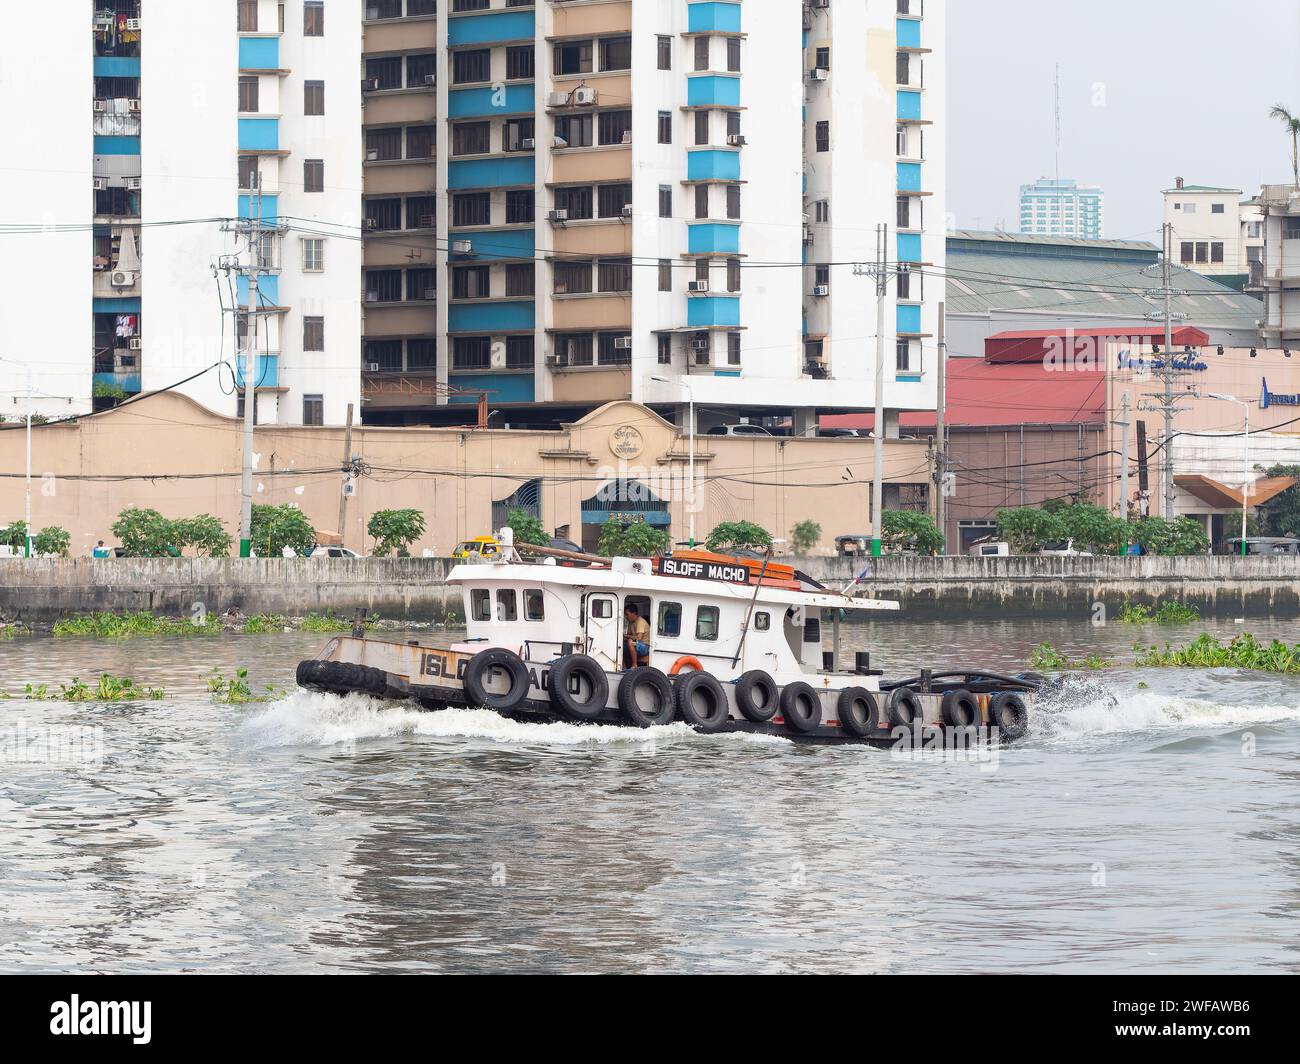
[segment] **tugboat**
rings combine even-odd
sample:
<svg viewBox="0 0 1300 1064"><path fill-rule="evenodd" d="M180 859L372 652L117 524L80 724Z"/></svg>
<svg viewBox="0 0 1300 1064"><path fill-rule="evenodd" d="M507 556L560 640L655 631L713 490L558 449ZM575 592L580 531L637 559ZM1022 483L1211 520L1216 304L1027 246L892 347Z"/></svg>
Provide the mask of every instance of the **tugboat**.
<svg viewBox="0 0 1300 1064"><path fill-rule="evenodd" d="M498 533L499 554L451 569L447 582L462 589L468 637L447 647L367 637L361 614L350 636L333 637L316 658L299 663L296 680L307 689L415 702L431 711L454 707L485 708L515 719L652 727L682 721L701 733L744 731L812 742L893 745L900 729L983 730L1005 741L1022 738L1043 678L1031 673L1012 677L971 668L886 682L865 653L857 653L852 670L840 671L840 619L853 611L898 611L899 603L855 597L848 588L836 591L769 557L759 559L688 550L652 558L610 558L515 543L509 528ZM823 651L826 622L832 630L832 651Z"/></svg>

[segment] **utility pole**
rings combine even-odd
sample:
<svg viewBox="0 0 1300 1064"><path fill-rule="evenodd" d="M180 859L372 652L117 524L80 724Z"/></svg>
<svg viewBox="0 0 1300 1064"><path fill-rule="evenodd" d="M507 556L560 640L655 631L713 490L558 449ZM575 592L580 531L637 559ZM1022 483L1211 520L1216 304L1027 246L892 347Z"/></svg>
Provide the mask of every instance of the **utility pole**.
<svg viewBox="0 0 1300 1064"><path fill-rule="evenodd" d="M1130 416L1130 397L1126 390L1122 398L1123 420L1118 423L1122 426L1121 461L1120 520L1128 521L1129 491L1129 479Z"/></svg>
<svg viewBox="0 0 1300 1064"><path fill-rule="evenodd" d="M240 530L240 557L251 557L251 516L253 493L253 479L252 462L256 400L258 308L259 278L262 267L262 185L260 171L254 174L252 222L249 228L250 264L246 272L248 278L245 339L244 372L244 408Z"/></svg>
<svg viewBox="0 0 1300 1064"><path fill-rule="evenodd" d="M1175 491L1173 453L1175 416L1188 408L1178 406L1174 385L1186 375L1186 369L1179 367L1173 351L1173 323L1175 318L1183 319L1186 315L1174 314L1172 307L1172 296L1186 294L1184 290L1172 288L1172 258L1173 224L1167 222L1163 227L1164 233L1162 261L1160 265L1162 280L1161 288L1149 290L1147 294L1153 297L1162 297L1164 302L1163 314L1147 315L1148 319L1164 320L1164 347L1161 359L1152 358L1151 373L1164 384L1161 393L1148 393L1148 397L1158 401L1154 403L1141 405L1139 408L1161 413L1165 423L1162 463L1163 500L1162 517L1171 521L1175 515Z"/></svg>
<svg viewBox="0 0 1300 1064"><path fill-rule="evenodd" d="M875 388L874 456L872 500L872 557L880 557L883 551L883 466L885 425L884 420L884 385L886 301L890 271L888 263L888 224L877 225L877 250L875 262L871 266L854 265L854 275L869 275L875 278L877 302L877 330Z"/></svg>
<svg viewBox="0 0 1300 1064"><path fill-rule="evenodd" d="M29 559L33 557L32 513L31 504L32 470L32 428L33 406L33 371L30 363L25 365L27 387L26 406L26 466L25 489L25 557Z"/></svg>
<svg viewBox="0 0 1300 1064"><path fill-rule="evenodd" d="M935 509L937 529L941 537L945 536L946 522L947 457L946 420L945 416L946 400L946 367L947 363L946 340L946 304L940 301L938 309L938 380L937 387L935 481ZM946 554L946 544L942 551Z"/></svg>
<svg viewBox="0 0 1300 1064"><path fill-rule="evenodd" d="M350 403L347 405L344 449L341 467L342 479L338 521L338 533L341 538L345 536L347 512L350 486L353 473L352 464L352 439L354 416L354 405Z"/></svg>

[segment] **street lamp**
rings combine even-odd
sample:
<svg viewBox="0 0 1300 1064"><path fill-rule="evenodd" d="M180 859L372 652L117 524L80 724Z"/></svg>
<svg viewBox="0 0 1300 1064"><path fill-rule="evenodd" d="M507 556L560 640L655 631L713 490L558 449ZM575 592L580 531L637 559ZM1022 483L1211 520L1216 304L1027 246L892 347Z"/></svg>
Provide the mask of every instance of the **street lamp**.
<svg viewBox="0 0 1300 1064"><path fill-rule="evenodd" d="M26 409L26 471L25 494L25 523L26 535L25 556L30 559L33 551L31 500L32 456L33 372L30 363L17 363L12 360L0 359L0 361L13 365L22 365L25 372L27 384Z"/></svg>
<svg viewBox="0 0 1300 1064"><path fill-rule="evenodd" d="M690 547L694 548L696 544L696 527L695 520L696 498L695 471L696 439L696 423L692 384L682 380L672 380L658 376L650 378L654 382L678 386L686 392L688 399L689 456L688 461L689 492L688 509Z"/></svg>
<svg viewBox="0 0 1300 1064"><path fill-rule="evenodd" d="M1221 393L1207 393L1205 397L1239 405L1243 408L1244 420L1243 449L1243 469L1244 475L1242 491L1243 496L1241 534L1241 557L1247 557L1247 517L1250 480L1249 447L1250 426L1249 421L1249 404L1245 401L1233 396Z"/></svg>

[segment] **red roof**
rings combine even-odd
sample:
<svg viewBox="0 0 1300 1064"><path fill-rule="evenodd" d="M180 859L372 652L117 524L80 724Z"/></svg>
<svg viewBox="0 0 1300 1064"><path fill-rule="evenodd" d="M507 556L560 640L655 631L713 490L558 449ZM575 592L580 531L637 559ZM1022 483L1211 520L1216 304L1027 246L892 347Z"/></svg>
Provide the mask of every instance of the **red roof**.
<svg viewBox="0 0 1300 1064"><path fill-rule="evenodd" d="M985 356L990 362L1015 363L1039 361L1052 355L1072 355L1074 351L1062 346L1061 341L1068 345L1071 340L1089 342L1095 356L1104 346L1096 341L1133 341L1139 343L1164 343L1164 327L1118 327L1111 329L1007 331L987 338L985 342ZM1174 348L1207 346L1210 341L1209 335L1198 328L1184 326L1171 331Z"/></svg>

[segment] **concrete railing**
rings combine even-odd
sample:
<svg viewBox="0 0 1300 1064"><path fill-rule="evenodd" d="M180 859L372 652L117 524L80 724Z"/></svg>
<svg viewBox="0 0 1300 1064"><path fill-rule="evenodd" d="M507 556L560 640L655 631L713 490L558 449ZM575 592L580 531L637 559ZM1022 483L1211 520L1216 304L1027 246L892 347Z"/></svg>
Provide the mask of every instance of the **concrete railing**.
<svg viewBox="0 0 1300 1064"><path fill-rule="evenodd" d="M93 610L145 609L167 614L187 614L199 603L207 610L294 615L330 611L343 614L362 606L392 619L458 621L461 615L460 590L446 586L445 577L455 562L444 559L176 559L0 559L0 617L42 621ZM1116 609L1126 601L1150 604L1173 599L1198 607L1204 615L1300 615L1300 558L1197 557L1079 557L802 559L799 568L830 586L845 586L865 569L870 571L857 593L901 601L906 617L1026 614L1084 616L1099 602Z"/></svg>

